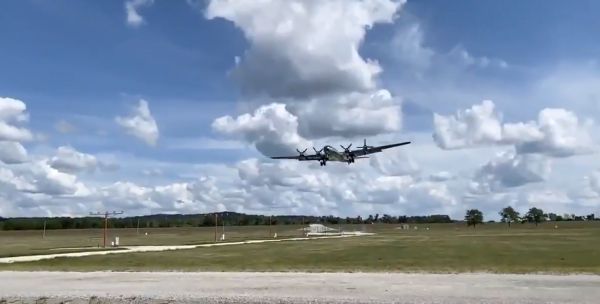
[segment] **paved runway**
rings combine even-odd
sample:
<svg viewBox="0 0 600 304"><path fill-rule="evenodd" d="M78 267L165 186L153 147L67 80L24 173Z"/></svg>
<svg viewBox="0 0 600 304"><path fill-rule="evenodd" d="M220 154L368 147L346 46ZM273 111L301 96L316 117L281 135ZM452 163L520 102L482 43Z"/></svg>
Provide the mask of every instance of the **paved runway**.
<svg viewBox="0 0 600 304"><path fill-rule="evenodd" d="M586 275L507 275L485 274L420 274L378 273L247 273L225 272L221 273L133 272L129 273L103 272L80 273L70 272L0 272L0 303L39 303L40 298L49 297L42 303L59 303L64 300L73 303L115 303L238 303L262 303L266 302L289 303L600 303L600 276Z"/></svg>

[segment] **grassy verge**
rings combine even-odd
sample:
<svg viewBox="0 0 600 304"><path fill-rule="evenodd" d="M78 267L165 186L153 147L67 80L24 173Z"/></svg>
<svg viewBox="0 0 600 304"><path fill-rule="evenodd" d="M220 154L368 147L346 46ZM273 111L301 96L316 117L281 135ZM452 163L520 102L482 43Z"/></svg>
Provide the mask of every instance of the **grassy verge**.
<svg viewBox="0 0 600 304"><path fill-rule="evenodd" d="M35 262L0 265L0 270L50 270L83 271L109 270L118 271L320 271L409 272L476 272L519 273L545 272L560 273L583 272L600 274L600 227L598 223L560 224L559 229L554 229L554 224L547 223L538 227L527 225L518 225L510 229L500 225L488 225L475 229L454 225L430 225L428 231L424 225L417 230L399 230L393 225L374 225L367 228L378 235L342 239L256 244L161 252L122 254L76 258L62 258Z"/></svg>

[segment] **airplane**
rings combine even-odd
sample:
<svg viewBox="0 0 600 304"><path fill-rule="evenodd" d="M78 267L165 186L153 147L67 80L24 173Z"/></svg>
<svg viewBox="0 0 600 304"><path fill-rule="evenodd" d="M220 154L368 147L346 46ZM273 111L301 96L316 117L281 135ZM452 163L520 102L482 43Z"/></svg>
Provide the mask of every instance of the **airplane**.
<svg viewBox="0 0 600 304"><path fill-rule="evenodd" d="M307 149L303 151L296 149L299 154L298 156L281 156L269 157L272 159L295 159L299 161L319 161L321 166L326 166L327 161L347 162L349 164L354 163L356 159L369 158L364 155L366 155L381 152L386 149L409 144L411 143L410 141L380 146L368 146L365 138L363 146L355 150L350 150L352 144L350 144L346 147L340 145L344 152L340 152L333 147L329 145L324 146L321 150L317 150L313 147L315 154L307 155L305 153Z"/></svg>

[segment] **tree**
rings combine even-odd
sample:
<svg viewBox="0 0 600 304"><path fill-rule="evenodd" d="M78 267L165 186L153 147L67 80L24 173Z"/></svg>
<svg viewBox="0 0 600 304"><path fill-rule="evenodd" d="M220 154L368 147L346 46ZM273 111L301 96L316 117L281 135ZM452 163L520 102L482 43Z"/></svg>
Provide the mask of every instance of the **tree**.
<svg viewBox="0 0 600 304"><path fill-rule="evenodd" d="M525 216L525 217L529 223L533 222L536 226L541 222L546 220L546 216L543 211L542 209L539 209L535 207L531 207Z"/></svg>
<svg viewBox="0 0 600 304"><path fill-rule="evenodd" d="M482 224L483 222L483 216L482 212L476 209L471 209L466 211L465 219L467 222L468 226L472 226L471 225L475 228L476 224Z"/></svg>
<svg viewBox="0 0 600 304"><path fill-rule="evenodd" d="M499 213L502 218L502 222L504 222L508 223L508 227L510 228L512 222L516 222L519 220L520 214L510 206L503 208Z"/></svg>

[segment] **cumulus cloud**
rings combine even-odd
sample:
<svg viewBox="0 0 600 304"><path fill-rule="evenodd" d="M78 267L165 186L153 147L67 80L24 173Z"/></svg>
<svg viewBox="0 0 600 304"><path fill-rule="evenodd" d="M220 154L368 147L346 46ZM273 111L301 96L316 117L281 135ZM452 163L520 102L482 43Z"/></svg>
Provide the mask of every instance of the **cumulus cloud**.
<svg viewBox="0 0 600 304"><path fill-rule="evenodd" d="M26 112L26 105L23 101L16 99L5 97L0 97L0 140L5 141L27 141L32 139L33 137L31 132L25 128L17 126L19 124L28 120L28 115Z"/></svg>
<svg viewBox="0 0 600 304"><path fill-rule="evenodd" d="M465 111L459 111L454 115L443 116L445 115L434 114L434 140L441 149L458 149L489 145L515 145L517 152L522 154L537 153L555 157L567 157L579 154L589 153L595 150L595 145L590 134L593 122L589 121L581 122L575 113L563 109L547 108L540 111L537 121L510 123L502 123L502 116L496 111L493 101L485 100L479 105L475 105Z"/></svg>
<svg viewBox="0 0 600 304"><path fill-rule="evenodd" d="M375 76L382 70L377 62L362 58L358 51L367 29L378 23L392 23L395 14L405 1L376 0L364 1L330 0L322 1L284 1L272 0L262 1L244 0L240 1L222 0L212 0L205 13L208 19L223 18L232 22L243 31L250 44L250 48L239 61L233 73L236 80L240 83L242 91L248 94L268 95L274 97L290 97L302 98L329 93L355 91L367 91L375 88Z"/></svg>
<svg viewBox="0 0 600 304"><path fill-rule="evenodd" d="M429 175L429 180L435 182L444 182L456 178L453 174L447 171L440 171Z"/></svg>
<svg viewBox="0 0 600 304"><path fill-rule="evenodd" d="M475 175L474 181L471 185L471 189L475 193L484 193L504 191L510 188L522 186L529 183L542 182L548 177L551 171L550 162L544 155L532 154L520 155L511 150L500 153L493 159L478 170Z"/></svg>
<svg viewBox="0 0 600 304"><path fill-rule="evenodd" d="M84 196L89 195L90 191L83 183L79 181L75 175L68 174L51 167L45 160L38 161L25 164L13 170L15 176L18 176L22 182L17 189L27 193L43 194L50 196Z"/></svg>
<svg viewBox="0 0 600 304"><path fill-rule="evenodd" d="M239 135L244 138L247 142L254 144L257 149L265 155L287 154L291 153L296 149L306 148L310 147L311 143L298 134L298 118L292 114L288 112L284 104L273 103L268 105L262 106L255 110L253 114L244 114L234 118L230 116L221 117L215 120L212 125L213 129L223 134L234 135Z"/></svg>
<svg viewBox="0 0 600 304"><path fill-rule="evenodd" d="M544 109L539 114L537 123L529 122L528 127L523 127L523 132L519 132L519 135L523 134L522 138L508 138L509 141L516 142L517 150L521 153L543 153L557 157L566 157L578 154L590 153L595 149L595 145L590 134L592 125L591 121L589 122L581 122L575 113L562 109ZM537 129L529 130L532 126L537 126ZM505 126L510 126L510 123Z"/></svg>
<svg viewBox="0 0 600 304"><path fill-rule="evenodd" d="M143 141L151 146L155 146L159 137L159 130L156 122L150 111L148 102L142 98L139 102L138 107L134 109L133 113L129 116L123 117L116 117L117 124L124 128L127 133Z"/></svg>
<svg viewBox="0 0 600 304"><path fill-rule="evenodd" d="M0 141L0 161L6 164L15 164L22 163L27 161L28 155L26 150L19 142L14 142Z"/></svg>
<svg viewBox="0 0 600 304"><path fill-rule="evenodd" d="M373 93L353 93L329 97L315 98L308 102L293 105L291 111L298 117L298 121L300 134L308 138L318 138L330 136L352 137L357 136L368 136L398 131L401 127L402 119L402 113L400 103L397 99L392 97L388 90L379 90Z"/></svg>
<svg viewBox="0 0 600 304"><path fill-rule="evenodd" d="M92 155L80 152L71 147L67 146L62 146L57 149L56 155L49 160L49 163L52 168L59 170L63 172L72 173L78 173L84 171L94 171L98 164L96 157Z"/></svg>
<svg viewBox="0 0 600 304"><path fill-rule="evenodd" d="M33 191L34 187L25 177L15 173L12 169L0 167L0 189L2 189L3 194L7 194L14 191Z"/></svg>
<svg viewBox="0 0 600 304"><path fill-rule="evenodd" d="M389 150L383 153L375 154L370 157L370 165L376 169L382 174L391 176L412 175L418 173L420 170L419 166L413 158L405 151L401 149L392 149L394 150Z"/></svg>
<svg viewBox="0 0 600 304"><path fill-rule="evenodd" d="M265 128L224 128L225 123L230 125L234 118L220 118L212 124L219 131L233 135L238 132L251 142L256 144L260 151L291 151L299 145L309 143L302 138L313 139L334 136L346 137L367 136L398 131L402 124L402 114L400 100L391 96L389 91L378 88L376 78L382 69L376 61L363 58L358 51L368 29L378 23L391 23L405 1L375 0L363 1L328 0L324 1L238 1L216 0L210 2L206 10L207 19L223 18L232 22L243 32L250 44L249 48L242 57L236 57L236 66L232 73L242 92L244 97L265 97L269 101L287 105L286 111L293 116L294 122L290 124L294 134L288 132L288 128L278 134L260 133ZM259 141L256 137L273 137L272 139ZM281 121L282 116L265 117L265 119L277 118ZM282 137L283 133L293 135ZM267 108L272 106L266 105L260 108Z"/></svg>
<svg viewBox="0 0 600 304"><path fill-rule="evenodd" d="M282 206L295 211L329 212L334 209L342 213L363 212L370 209L375 205L380 212L388 211L394 214L403 213L416 213L418 209L426 209L430 212L445 210L456 204L457 200L445 185L421 180L409 175L396 176L380 174L367 163L356 164L360 170L351 170L344 167L338 168L334 171L314 170L305 164L294 162L267 163L252 159L241 162L237 165L241 182L240 188L247 196L246 201L252 202L253 207L268 209L273 206Z"/></svg>
<svg viewBox="0 0 600 304"><path fill-rule="evenodd" d="M600 194L600 171L594 171L588 179L589 183L589 185L593 191L594 191L599 194Z"/></svg>
<svg viewBox="0 0 600 304"><path fill-rule="evenodd" d="M154 0L129 0L125 2L126 17L127 25L134 27L138 27L144 24L144 18L139 14L138 10L144 6L148 6L153 4Z"/></svg>
<svg viewBox="0 0 600 304"><path fill-rule="evenodd" d="M455 149L496 143L502 141L502 128L500 123L500 119L495 112L495 107L493 102L489 100L484 100L481 105L475 105L469 109L463 111L459 111L454 115L445 116L434 113L434 132L433 137L438 146L444 149Z"/></svg>

